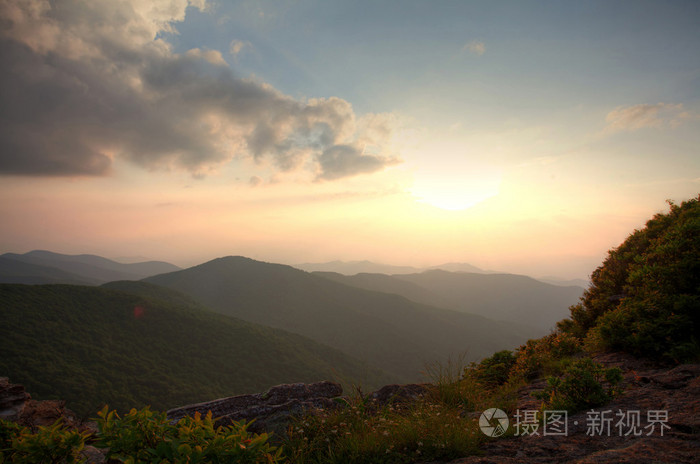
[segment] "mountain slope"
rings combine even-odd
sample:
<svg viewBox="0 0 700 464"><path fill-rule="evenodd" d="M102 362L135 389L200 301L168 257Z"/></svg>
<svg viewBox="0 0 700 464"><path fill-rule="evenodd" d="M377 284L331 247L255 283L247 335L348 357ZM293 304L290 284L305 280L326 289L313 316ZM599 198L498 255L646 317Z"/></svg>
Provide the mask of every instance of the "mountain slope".
<svg viewBox="0 0 700 464"><path fill-rule="evenodd" d="M423 304L444 308L449 308L452 306L451 302L440 295L412 282L404 280L392 275L369 273L360 273L351 276L333 272L315 272L312 274L343 284L362 289L399 295L412 301Z"/></svg>
<svg viewBox="0 0 700 464"><path fill-rule="evenodd" d="M44 284L61 283L83 285L96 285L98 281L75 274L53 267L39 265L14 259L3 254L0 258L0 283L33 284Z"/></svg>
<svg viewBox="0 0 700 464"><path fill-rule="evenodd" d="M495 322L482 317L418 304L399 296L354 288L283 265L264 263L241 257L227 257L218 259L182 271L151 277L144 281L180 290L217 311L247 320L295 332L336 348L368 362L407 381L419 379L426 362L443 361L450 355L466 352L470 359L477 359L500 349L513 348L537 333L514 324Z"/></svg>
<svg viewBox="0 0 700 464"><path fill-rule="evenodd" d="M526 276L507 274L454 273L440 270L435 270L417 274L392 276L397 279L414 284L432 293L440 296L440 301L451 309L482 315L496 320L521 321L537 328L542 331L548 331L560 320L567 316L569 306L576 304L583 293L583 289L579 287L566 287L547 284Z"/></svg>
<svg viewBox="0 0 700 464"><path fill-rule="evenodd" d="M329 272L338 273L344 275L354 275L360 273L372 273L395 274L420 272L420 269L409 266L400 266L376 263L365 260L363 261L334 261L322 263L307 263L295 264L293 267L309 272Z"/></svg>
<svg viewBox="0 0 700 464"><path fill-rule="evenodd" d="M396 294L419 303L475 314L498 320L521 321L544 333L553 327L555 323L567 315L568 307L576 303L583 292L581 287L564 287L547 284L528 277L508 274L496 274L456 273L439 270L433 270L418 274L387 275L381 274L358 274L350 277L335 273L314 273L319 276L341 283L364 289Z"/></svg>
<svg viewBox="0 0 700 464"><path fill-rule="evenodd" d="M137 263L123 264L99 256L86 254L80 255L67 255L41 250L35 250L24 254L7 253L0 256L0 258L6 258L25 263L57 269L77 276L85 282L98 284L118 280L138 280L148 276L179 270L180 268L169 263L157 261L152 261ZM76 283L73 281L61 280L61 273L50 277L62 283Z"/></svg>
<svg viewBox="0 0 700 464"><path fill-rule="evenodd" d="M181 295L140 282L121 284L144 296L104 288L62 285L18 285L0 284L0 374L22 383L40 399L60 398L68 400L68 406L83 415L93 415L105 402L121 411L149 404L163 410L180 405L231 395L261 391L279 383L306 382L333 379L376 386L391 379L338 351L298 335L265 327L207 311Z"/></svg>
<svg viewBox="0 0 700 464"><path fill-rule="evenodd" d="M418 268L410 266L402 266L377 263L365 260L363 261L334 261L322 263L304 263L292 265L294 267L309 272L330 272L350 276L362 273L379 274L410 274L422 272L428 270L439 269L454 272L467 272L484 273L489 272L467 263L459 263L453 262L425 268Z"/></svg>

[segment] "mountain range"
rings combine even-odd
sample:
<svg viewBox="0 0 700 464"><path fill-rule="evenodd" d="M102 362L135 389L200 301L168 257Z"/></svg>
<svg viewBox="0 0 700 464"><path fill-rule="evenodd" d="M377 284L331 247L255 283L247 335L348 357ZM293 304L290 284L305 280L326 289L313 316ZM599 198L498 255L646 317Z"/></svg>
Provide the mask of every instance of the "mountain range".
<svg viewBox="0 0 700 464"><path fill-rule="evenodd" d="M239 256L222 257L184 270L165 262L120 263L94 255L64 255L43 250L22 254L7 253L0 256L0 281L23 285L0 286L0 375L8 375L25 384L40 396L73 399L101 397L115 406L147 404L150 398L162 398L162 407L224 395L263 390L276 383L334 378L369 388L383 383L423 381L426 365L464 354L463 361L476 361L499 350L515 348L529 339L545 334L583 292L580 287L556 287L523 276L431 270L419 273L346 275L324 272L308 272L285 265L262 262ZM177 397L157 392L172 384L182 395ZM96 405L92 403L75 408L84 411ZM131 348L138 350L129 365ZM208 382L211 390L204 390L201 382Z"/></svg>
<svg viewBox="0 0 700 464"><path fill-rule="evenodd" d="M364 289L396 294L420 303L478 315L501 321L517 321L535 328L544 334L554 327L555 323L568 315L568 307L577 302L583 291L582 287L572 286L566 287L547 284L526 276L507 274L483 274L433 270L415 274L386 275L380 274L358 274L350 277L335 273L315 273L318 275L334 281Z"/></svg>
<svg viewBox="0 0 700 464"><path fill-rule="evenodd" d="M410 266L401 266L377 263L365 260L359 261L341 261L337 260L323 263L304 263L292 265L293 267L310 272L333 272L345 275L353 275L361 273L392 274L409 274L422 272L427 270L440 269L453 272L467 272L484 273L489 272L467 263L447 263L437 266L421 268Z"/></svg>
<svg viewBox="0 0 700 464"><path fill-rule="evenodd" d="M5 283L45 284L56 283L95 285L117 280L138 280L152 275L179 270L178 266L160 261L150 261L125 264L95 255L84 254L78 255L66 255L43 250L35 250L24 254L6 253L0 256L0 282Z"/></svg>
<svg viewBox="0 0 700 464"><path fill-rule="evenodd" d="M539 333L536 329L514 322L497 322L482 316L421 304L399 295L357 288L284 265L261 262L242 257L224 257L184 270L146 278L147 282L179 290L214 310L231 316L300 334L369 362L403 381L417 381L426 364L466 351L466 356L473 361L500 349L513 348Z"/></svg>

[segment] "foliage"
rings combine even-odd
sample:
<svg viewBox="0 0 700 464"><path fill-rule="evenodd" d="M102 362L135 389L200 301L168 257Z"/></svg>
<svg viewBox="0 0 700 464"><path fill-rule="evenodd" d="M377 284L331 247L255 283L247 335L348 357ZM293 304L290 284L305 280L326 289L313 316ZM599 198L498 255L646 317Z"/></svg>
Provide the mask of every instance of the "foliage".
<svg viewBox="0 0 700 464"><path fill-rule="evenodd" d="M697 335L700 324L700 197L679 204L670 203L670 211L666 214L658 214L647 223L645 228L635 231L617 248L610 251L606 260L592 275L592 283L579 304L571 307L571 318L559 323L560 328L581 338L586 337L599 343L602 348L627 351L635 355L680 362L700 358L700 342Z"/></svg>
<svg viewBox="0 0 700 464"><path fill-rule="evenodd" d="M84 462L80 454L88 434L66 429L60 420L50 426L41 427L34 433L29 429L7 421L0 420L0 463L5 461L19 464L50 463L75 463Z"/></svg>
<svg viewBox="0 0 700 464"><path fill-rule="evenodd" d="M23 427L13 422L0 419L0 464L5 461L4 457L9 457L10 452L12 449L12 439L23 431Z"/></svg>
<svg viewBox="0 0 700 464"><path fill-rule="evenodd" d="M538 396L545 401L542 408L552 410L566 410L574 412L589 408L603 405L610 401L618 392L616 386L622 379L621 370L617 368L606 368L588 358L582 358L572 362L565 367L561 376L548 376L546 389ZM603 384L603 380L607 385L607 389Z"/></svg>
<svg viewBox="0 0 700 464"><path fill-rule="evenodd" d="M170 463L174 464L195 463L274 463L282 461L281 450L269 443L269 434L251 434L247 429L249 424L235 422L228 426L216 427L210 411L203 419L198 412L194 418L184 417L175 424L170 424L165 413L154 412L147 408L139 410L133 409L122 418L114 411L109 411L106 407L98 413L99 439L100 446L109 448L108 457L126 463Z"/></svg>
<svg viewBox="0 0 700 464"><path fill-rule="evenodd" d="M455 358L449 357L446 363L436 362L430 363L425 366L424 374L428 381L432 386L431 394L436 402L451 407L472 410L477 402L480 390L472 379L463 377L465 354Z"/></svg>
<svg viewBox="0 0 700 464"><path fill-rule="evenodd" d="M479 363L472 363L469 369L476 380L488 385L501 385L507 382L512 368L515 364L517 358L510 350L503 350L493 354L493 355L484 359Z"/></svg>
<svg viewBox="0 0 700 464"><path fill-rule="evenodd" d="M291 463L400 463L447 461L477 453L479 445L486 438L478 428L478 423L467 413L494 407L513 412L517 402L517 390L523 383L511 382L496 386L482 384L470 374L470 368L464 369L461 358L447 360L446 364L435 363L427 366L426 372L431 382L425 396L406 402L399 401L380 406L359 391L343 405L301 418L289 428L284 446L287 457Z"/></svg>
<svg viewBox="0 0 700 464"><path fill-rule="evenodd" d="M18 285L0 284L0 373L25 386L35 399L65 399L68 407L82 417L92 416L106 403L121 413L148 405L161 410L208 399L262 391L274 385L292 382L311 382L336 378L365 379L375 385L383 379L382 375L344 354L298 335L250 323L208 311L181 294L146 283L120 283L123 289L133 288L137 294L103 288L65 285Z"/></svg>
<svg viewBox="0 0 700 464"><path fill-rule="evenodd" d="M478 430L475 422L462 416L460 409L437 401L435 396L430 395L424 399L414 402L409 406L389 405L377 411L368 406L366 398L356 397L351 400L349 405L302 418L289 428L284 450L291 463L406 463L420 461L449 460L474 454L483 435Z"/></svg>
<svg viewBox="0 0 700 464"><path fill-rule="evenodd" d="M516 352L515 361L510 371L510 379L519 379L530 380L544 374L557 372L559 369L558 365L562 359L577 353L581 351L581 344L575 336L567 333L554 333L535 340L530 340L524 345L520 346Z"/></svg>

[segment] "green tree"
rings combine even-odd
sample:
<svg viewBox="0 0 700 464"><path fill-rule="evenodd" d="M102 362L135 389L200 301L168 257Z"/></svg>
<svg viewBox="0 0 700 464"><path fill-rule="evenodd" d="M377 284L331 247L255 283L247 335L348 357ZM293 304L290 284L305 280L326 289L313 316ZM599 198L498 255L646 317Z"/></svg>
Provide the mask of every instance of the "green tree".
<svg viewBox="0 0 700 464"><path fill-rule="evenodd" d="M697 358L700 354L697 336L700 310L700 196L679 205L670 202L670 211L665 214L658 214L646 224L645 228L635 231L617 248L610 251L606 260L592 275L592 283L579 304L571 307L571 318L559 323L559 328L580 337L588 336L597 340L604 348L624 350L636 355L663 358L677 362Z"/></svg>

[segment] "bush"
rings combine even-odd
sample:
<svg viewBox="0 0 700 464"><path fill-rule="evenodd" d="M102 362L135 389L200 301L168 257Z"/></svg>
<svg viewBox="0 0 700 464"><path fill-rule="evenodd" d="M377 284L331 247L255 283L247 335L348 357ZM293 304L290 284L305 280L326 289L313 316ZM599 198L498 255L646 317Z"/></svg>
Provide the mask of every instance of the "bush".
<svg viewBox="0 0 700 464"><path fill-rule="evenodd" d="M543 409L554 410L565 410L573 412L606 404L619 392L616 387L623 377L619 368L606 368L588 358L583 358L572 362L565 367L562 376L548 376L546 389L538 397L544 400ZM603 385L603 381L607 384L607 388Z"/></svg>
<svg viewBox="0 0 700 464"><path fill-rule="evenodd" d="M502 385L508 380L512 368L516 361L516 356L510 350L504 350L495 353L491 356L484 359L478 364L473 363L468 369L469 373L478 381L486 385Z"/></svg>
<svg viewBox="0 0 700 464"><path fill-rule="evenodd" d="M525 345L520 346L516 352L516 359L514 364L510 371L510 380L522 379L526 380L530 380L544 374L558 372L558 365L561 360L565 358L581 351L581 345L578 339L570 333L554 333L535 340L528 340Z"/></svg>
<svg viewBox="0 0 700 464"><path fill-rule="evenodd" d="M88 434L66 429L60 420L50 426L38 427L37 433L32 433L30 429L23 427L11 422L0 420L0 463L9 462L21 464L48 463L79 463L85 460L79 455L83 448Z"/></svg>
<svg viewBox="0 0 700 464"><path fill-rule="evenodd" d="M99 438L99 446L109 448L108 458L114 459L127 463L211 463L275 463L281 461L281 451L268 443L269 436L265 434L252 434L247 431L248 424L235 422L229 427L215 427L210 411L203 419L198 412L194 418L184 417L174 425L170 424L165 413L152 412L148 407L141 410L133 409L122 418L114 411L109 412L106 407L98 414Z"/></svg>
<svg viewBox="0 0 700 464"><path fill-rule="evenodd" d="M592 275L592 283L579 304L571 307L571 318L558 323L559 328L580 338L588 337L604 349L625 351L635 355L667 360L677 363L700 359L700 341L697 335L700 323L700 196L679 205L670 202L670 211L666 214L658 214L646 224L644 229L635 231L617 248L610 251L606 260Z"/></svg>

